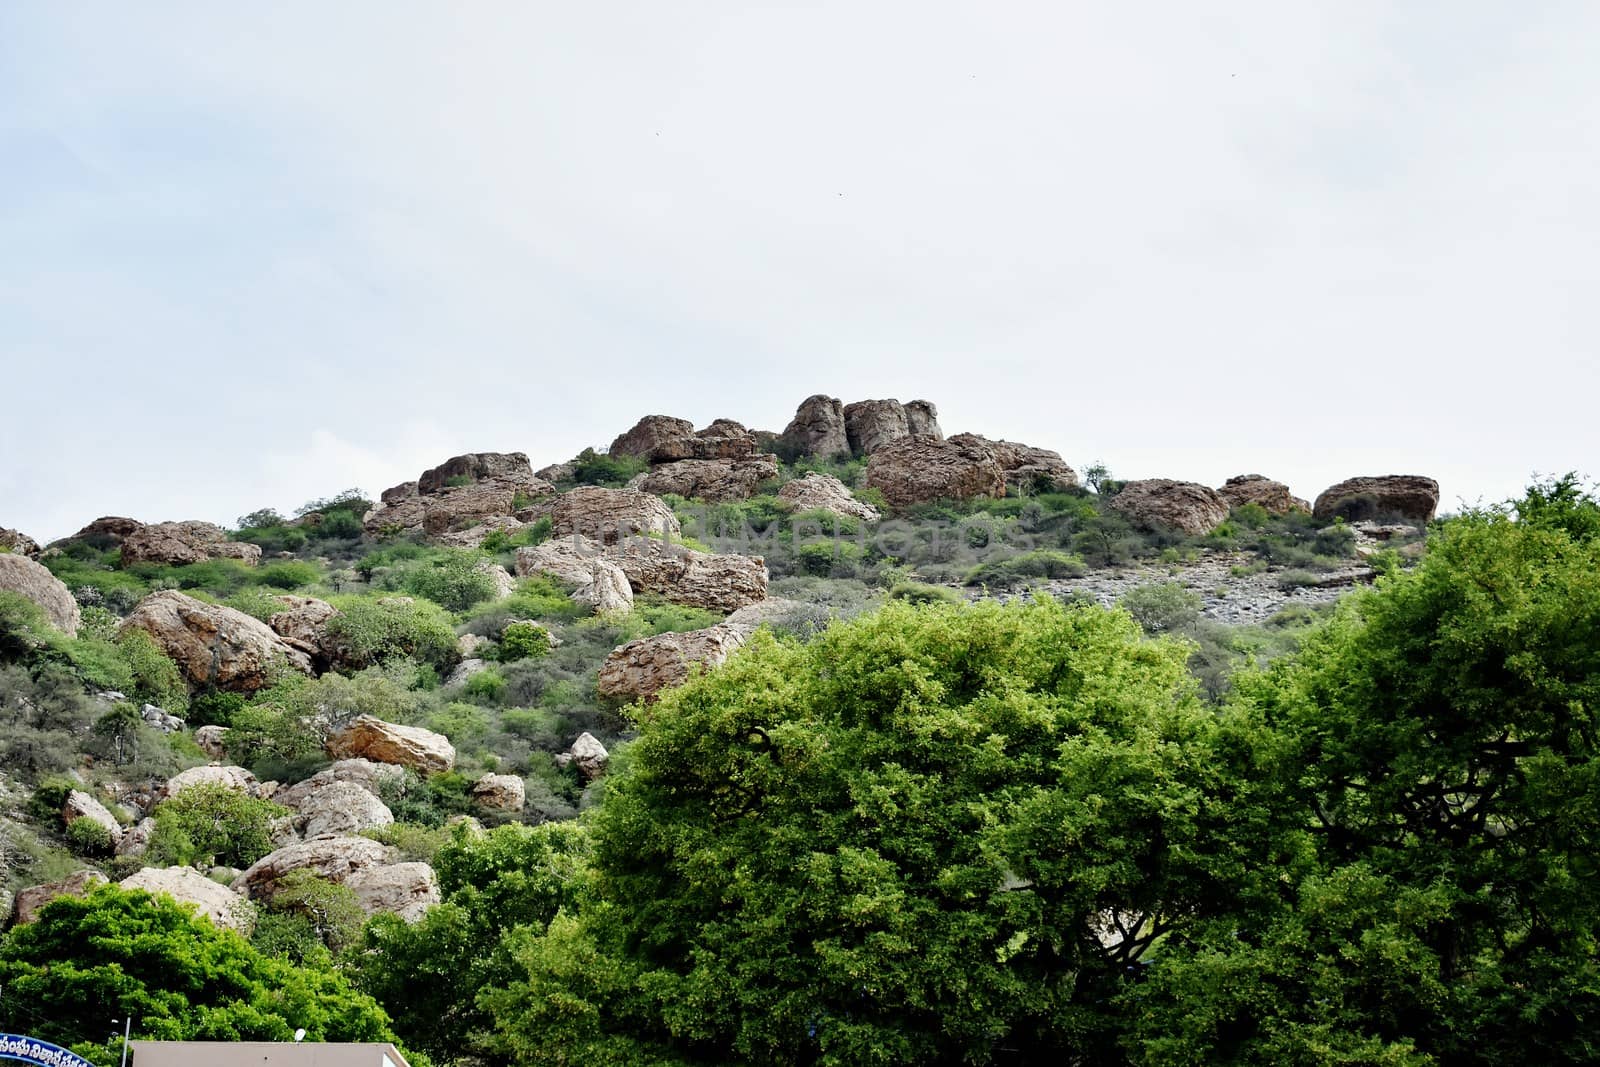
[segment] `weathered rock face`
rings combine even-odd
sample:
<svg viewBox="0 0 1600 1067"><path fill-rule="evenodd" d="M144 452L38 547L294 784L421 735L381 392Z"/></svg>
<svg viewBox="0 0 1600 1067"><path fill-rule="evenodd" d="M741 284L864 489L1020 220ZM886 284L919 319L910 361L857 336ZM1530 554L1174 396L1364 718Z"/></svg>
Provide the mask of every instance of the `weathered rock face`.
<svg viewBox="0 0 1600 1067"><path fill-rule="evenodd" d="M173 734L183 732L186 728L185 722L156 705L146 703L141 706L140 713L142 721L152 728L167 734Z"/></svg>
<svg viewBox="0 0 1600 1067"><path fill-rule="evenodd" d="M662 464L688 460L730 460L753 456L757 450L756 438L745 426L732 420L718 419L704 429L694 433L664 439L651 449L647 459L653 464Z"/></svg>
<svg viewBox="0 0 1600 1067"><path fill-rule="evenodd" d="M196 744L210 759L219 761L226 758L225 747L225 739L229 728L218 725L212 724L197 728L194 737Z"/></svg>
<svg viewBox="0 0 1600 1067"><path fill-rule="evenodd" d="M593 781L604 775L609 761L609 753L600 741L588 732L582 732L569 747L566 753L587 781Z"/></svg>
<svg viewBox="0 0 1600 1067"><path fill-rule="evenodd" d="M168 799L178 795L188 788L203 785L217 785L254 796L258 794L260 783L253 773L244 768L236 766L208 766L190 768L173 776L167 781L158 794L161 799Z"/></svg>
<svg viewBox="0 0 1600 1067"><path fill-rule="evenodd" d="M1029 492L1058 492L1078 486L1078 475L1057 452L1005 440L994 441L975 434L957 434L948 439L951 443L973 446L987 451L1005 474L1008 486L1015 485Z"/></svg>
<svg viewBox="0 0 1600 1067"><path fill-rule="evenodd" d="M484 774L474 784L472 791L475 801L485 808L508 811L521 811L525 802L525 786L523 780L514 774Z"/></svg>
<svg viewBox="0 0 1600 1067"><path fill-rule="evenodd" d="M433 538L434 542L440 545L461 548L479 548L492 533L500 532L508 535L516 533L528 524L508 516L489 516L463 529L446 531Z"/></svg>
<svg viewBox="0 0 1600 1067"><path fill-rule="evenodd" d="M610 654L600 668L598 690L603 699L619 701L654 701L662 690L680 685L688 679L691 666L697 664L707 667L719 665L745 643L746 635L740 628L720 624L702 630L680 633L667 633L639 639L623 645Z"/></svg>
<svg viewBox="0 0 1600 1067"><path fill-rule="evenodd" d="M812 472L790 481L782 486L777 495L779 500L796 512L823 510L842 516L858 518L870 522L877 522L881 517L878 509L855 498L844 484L834 476Z"/></svg>
<svg viewBox="0 0 1600 1067"><path fill-rule="evenodd" d="M29 557L37 556L41 550L40 545L30 537L16 530L0 527L0 552L6 552Z"/></svg>
<svg viewBox="0 0 1600 1067"><path fill-rule="evenodd" d="M420 495L419 485L418 481L409 481L382 491L380 495L380 502L384 504L396 504L406 500L414 499Z"/></svg>
<svg viewBox="0 0 1600 1067"><path fill-rule="evenodd" d="M552 484L573 479L576 473L576 464L573 460L559 463L551 464L535 472L535 477Z"/></svg>
<svg viewBox="0 0 1600 1067"><path fill-rule="evenodd" d="M74 789L69 794L63 806L61 814L63 824L69 826L78 819L88 819L106 830L113 844L119 843L124 833L123 828L107 808L91 795Z"/></svg>
<svg viewBox="0 0 1600 1067"><path fill-rule="evenodd" d="M492 517L511 515L517 490L505 483L484 483L447 488L432 496L424 498L422 524L424 533L435 538L450 531L464 529Z"/></svg>
<svg viewBox="0 0 1600 1067"><path fill-rule="evenodd" d="M867 486L878 489L892 507L902 507L944 499L965 499L978 496L1004 496L1006 482L1005 475L994 456L987 448L927 436L901 437L878 448L868 462L865 480Z"/></svg>
<svg viewBox="0 0 1600 1067"><path fill-rule="evenodd" d="M96 870L80 870L59 881L17 890L14 903L14 921L17 926L35 921L40 910L48 903L60 897L69 896L82 897L97 885L103 884L108 880Z"/></svg>
<svg viewBox="0 0 1600 1067"><path fill-rule="evenodd" d="M1109 501L1109 506L1136 524L1148 528L1177 530L1192 536L1200 536L1210 532L1227 519L1229 512L1228 502L1216 491L1200 484L1166 479L1147 479L1127 482Z"/></svg>
<svg viewBox="0 0 1600 1067"><path fill-rule="evenodd" d="M661 415L650 415L640 419L633 428L618 436L609 447L609 455L614 457L625 456L648 458L657 446L668 440L692 436L694 432L694 425L687 420Z"/></svg>
<svg viewBox="0 0 1600 1067"><path fill-rule="evenodd" d="M1439 485L1434 479L1417 475L1356 476L1331 486L1318 496L1312 509L1315 517L1325 522L1339 516L1353 521L1392 515L1397 515L1416 522L1428 522L1435 516L1439 497Z"/></svg>
<svg viewBox="0 0 1600 1067"><path fill-rule="evenodd" d="M1258 474L1247 474L1230 477L1217 491L1231 507L1236 508L1251 504L1259 505L1270 514L1283 515L1295 510L1310 510L1309 503L1292 495L1287 485Z"/></svg>
<svg viewBox="0 0 1600 1067"><path fill-rule="evenodd" d="M144 630L176 664L194 687L212 684L224 689L249 692L267 685L273 664L280 661L303 673L312 673L311 657L284 641L267 624L233 609L201 602L171 589L146 595L122 624L121 631Z"/></svg>
<svg viewBox="0 0 1600 1067"><path fill-rule="evenodd" d="M938 437L944 437L937 420L937 408L932 402L925 400L913 400L904 404L908 428L911 435L924 435Z"/></svg>
<svg viewBox="0 0 1600 1067"><path fill-rule="evenodd" d="M284 609L271 615L267 624L285 643L306 654L317 668L324 669L332 660L332 650L326 630L327 622L340 613L331 604L316 598L292 595L281 595L273 598L284 605Z"/></svg>
<svg viewBox="0 0 1600 1067"><path fill-rule="evenodd" d="M154 833L156 825L154 818L146 817L125 831L116 846L116 853L119 857L126 856L143 856Z"/></svg>
<svg viewBox="0 0 1600 1067"><path fill-rule="evenodd" d="M272 798L275 802L296 809L313 793L335 784L348 784L357 786L376 796L385 781L398 781L404 778L404 770L401 766L358 758L340 760L309 778L278 790Z"/></svg>
<svg viewBox="0 0 1600 1067"><path fill-rule="evenodd" d="M224 530L213 524L199 521L162 522L141 526L124 536L121 543L122 566L140 563L153 563L167 565L186 565L221 558L232 558L248 565L256 565L262 552L257 545L229 541Z"/></svg>
<svg viewBox="0 0 1600 1067"><path fill-rule="evenodd" d="M636 489L613 489L582 485L559 496L551 509L552 531L555 537L581 535L610 545L632 534L654 533L670 537L678 535L682 531L674 512L658 497Z"/></svg>
<svg viewBox="0 0 1600 1067"><path fill-rule="evenodd" d="M911 431L904 407L898 400L865 400L846 405L843 409L847 435L851 450L856 456L871 455L890 442L909 436Z"/></svg>
<svg viewBox="0 0 1600 1067"><path fill-rule="evenodd" d="M708 554L651 538L632 538L617 547L609 556L621 568L634 592L656 593L677 604L728 613L766 597L769 576L763 558L733 554Z"/></svg>
<svg viewBox="0 0 1600 1067"><path fill-rule="evenodd" d="M326 746L329 755L337 759L358 758L408 767L425 774L447 771L454 766L455 750L445 736L425 729L388 723L368 715L361 715L329 738Z"/></svg>
<svg viewBox="0 0 1600 1067"><path fill-rule="evenodd" d="M255 910L241 896L190 867L153 868L147 866L119 883L123 889L139 889L154 894L165 894L182 904L192 905L198 913L220 928L233 930L245 936L250 934L255 924Z"/></svg>
<svg viewBox="0 0 1600 1067"><path fill-rule="evenodd" d="M360 785L349 781L335 781L322 787L296 796L294 829L304 838L357 834L361 831L391 825L394 821L391 811L378 797Z"/></svg>
<svg viewBox="0 0 1600 1067"><path fill-rule="evenodd" d="M16 593L40 607L51 624L69 636L75 636L81 620L79 608L69 589L44 566L25 556L13 553L0 553L0 590Z"/></svg>
<svg viewBox="0 0 1600 1067"><path fill-rule="evenodd" d="M473 676L487 670L489 665L486 661L480 658L469 658L463 660L454 667L442 684L447 688L463 684Z"/></svg>
<svg viewBox="0 0 1600 1067"><path fill-rule="evenodd" d="M447 483L454 479L466 478L475 483L490 482L515 486L533 486L536 480L527 456L522 453L485 453L460 454L425 472L418 478L417 491L424 496L441 492L449 487Z"/></svg>
<svg viewBox="0 0 1600 1067"><path fill-rule="evenodd" d="M615 562L604 557L604 546L581 535L571 535L554 539L537 546L518 548L515 566L517 576L547 574L577 587L572 594L574 600L592 607L597 614L626 613L633 608L633 591L625 573Z"/></svg>
<svg viewBox="0 0 1600 1067"><path fill-rule="evenodd" d="M293 870L308 869L320 876L336 883L343 883L357 871L383 865L388 857L387 847L378 842L365 837L324 837L289 844L268 854L239 875L232 883L233 890L251 899L270 897L278 880Z"/></svg>
<svg viewBox="0 0 1600 1067"><path fill-rule="evenodd" d="M411 530L418 530L422 527L425 505L415 482L407 482L383 491L380 504L363 516L363 527L366 533L375 537L388 536Z"/></svg>
<svg viewBox="0 0 1600 1067"><path fill-rule="evenodd" d="M652 494L671 494L714 502L724 502L748 499L755 494L760 484L777 477L779 469L776 455L751 456L735 459L686 459L663 463L654 467L639 480L637 488Z"/></svg>
<svg viewBox="0 0 1600 1067"><path fill-rule="evenodd" d="M486 575L490 579L492 586L492 599L503 599L511 595L516 586L515 580L503 566L490 560L482 560L476 565L475 570Z"/></svg>
<svg viewBox="0 0 1600 1067"><path fill-rule="evenodd" d="M786 448L798 455L815 456L826 458L849 454L851 450L846 427L843 404L838 399L819 394L809 397L800 404L794 417L782 433L781 438Z"/></svg>
<svg viewBox="0 0 1600 1067"><path fill-rule="evenodd" d="M83 541L98 549L104 550L120 546L125 538L142 528L143 524L131 518L118 516L103 516L89 523L66 540L71 541Z"/></svg>
<svg viewBox="0 0 1600 1067"><path fill-rule="evenodd" d="M352 871L344 881L345 886L353 891L364 912L369 916L382 912L395 914L408 923L417 921L426 909L440 902L441 896L434 870L427 864L420 862L404 862L381 866L369 866Z"/></svg>

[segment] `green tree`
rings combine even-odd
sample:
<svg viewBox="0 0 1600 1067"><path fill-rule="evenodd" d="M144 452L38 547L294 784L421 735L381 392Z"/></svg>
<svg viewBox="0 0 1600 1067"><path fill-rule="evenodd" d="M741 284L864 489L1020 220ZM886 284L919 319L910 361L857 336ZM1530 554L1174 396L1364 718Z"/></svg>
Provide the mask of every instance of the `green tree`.
<svg viewBox="0 0 1600 1067"><path fill-rule="evenodd" d="M205 867L219 865L245 868L272 850L272 823L290 812L287 808L246 794L218 783L205 783L188 787L155 808L156 828L149 846L153 856L171 864L190 864Z"/></svg>
<svg viewBox="0 0 1600 1067"><path fill-rule="evenodd" d="M1111 1006L1117 992L1165 932L1267 891L1278 876L1262 867L1279 862L1243 789L1230 797L1215 779L1211 717L1197 701L1181 644L1146 640L1127 615L1045 601L1029 604L887 608L798 645L761 635L726 665L667 695L649 711L595 818L595 897L566 922L515 944L525 976L480 998L494 1008L500 1050L529 1063L662 1056L755 1063L1062 1062L1113 1054L1123 1025ZM591 959L578 982L572 960Z"/></svg>
<svg viewBox="0 0 1600 1067"><path fill-rule="evenodd" d="M0 942L0 1029L34 1035L71 1048L101 1064L116 1064L121 1035L107 1041L108 1019L132 1017L135 1037L164 1040L287 1041L302 1027L311 1041L394 1041L387 1015L371 998L354 990L342 976L327 970L303 968L261 955L237 934L223 931L169 898L102 885L84 898L62 897L45 906L36 922L14 928Z"/></svg>

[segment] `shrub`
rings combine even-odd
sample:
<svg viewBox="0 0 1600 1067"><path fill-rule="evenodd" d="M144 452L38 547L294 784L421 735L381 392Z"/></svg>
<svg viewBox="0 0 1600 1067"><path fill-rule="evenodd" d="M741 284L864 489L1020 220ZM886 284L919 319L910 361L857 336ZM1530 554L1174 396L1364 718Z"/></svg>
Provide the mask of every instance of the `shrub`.
<svg viewBox="0 0 1600 1067"><path fill-rule="evenodd" d="M640 457L628 456L613 457L596 453L594 449L588 447L573 460L573 483L579 485L593 485L611 487L621 487L648 467L647 461Z"/></svg>
<svg viewBox="0 0 1600 1067"><path fill-rule="evenodd" d="M463 691L469 697L491 703L498 702L505 692L507 685L506 679L496 668L487 668L471 675L464 684Z"/></svg>
<svg viewBox="0 0 1600 1067"><path fill-rule="evenodd" d="M1289 590L1304 587L1316 586L1322 580L1314 573L1300 569L1292 569L1280 573L1277 579L1277 583L1280 589Z"/></svg>
<svg viewBox="0 0 1600 1067"><path fill-rule="evenodd" d="M542 657L549 653L552 646L550 632L542 626L527 620L509 623L501 632L498 658L503 662Z"/></svg>
<svg viewBox="0 0 1600 1067"><path fill-rule="evenodd" d="M128 629L117 638L117 645L132 675L133 686L129 696L138 701L155 704L180 717L186 712L188 704L188 688L176 664L162 652L149 635L138 629Z"/></svg>
<svg viewBox="0 0 1600 1067"><path fill-rule="evenodd" d="M1150 635L1187 630L1200 618L1203 602L1199 594L1176 582L1164 582L1140 586L1123 595L1119 602L1121 607L1133 616L1145 633Z"/></svg>
<svg viewBox="0 0 1600 1067"><path fill-rule="evenodd" d="M967 576L967 584L1006 587L1021 584L1031 578L1063 578L1080 576L1085 570L1083 560L1075 555L1051 549L1037 549L1004 559L983 563L972 569Z"/></svg>
<svg viewBox="0 0 1600 1067"><path fill-rule="evenodd" d="M69 846L74 853L85 858L103 858L111 855L113 848L113 840L110 830L92 819L81 817L71 821L66 830L66 836Z"/></svg>
<svg viewBox="0 0 1600 1067"><path fill-rule="evenodd" d="M889 599L905 601L914 604L955 603L964 600L958 592L947 587L915 582L900 582L893 585L887 594Z"/></svg>
<svg viewBox="0 0 1600 1067"><path fill-rule="evenodd" d="M482 567L486 558L471 550L446 550L405 570L400 579L402 588L418 596L425 597L451 611L464 611L494 595L494 581Z"/></svg>
<svg viewBox="0 0 1600 1067"><path fill-rule="evenodd" d="M272 850L272 825L274 820L290 813L288 809L217 783L193 785L158 805L155 811L156 828L149 845L149 854L170 864L247 867Z"/></svg>
<svg viewBox="0 0 1600 1067"><path fill-rule="evenodd" d="M341 613L327 622L326 631L340 646L343 660L353 666L363 667L402 657L408 657L447 671L457 658L456 635L449 619L441 608L426 601L408 601L395 597L380 598L344 596L332 600Z"/></svg>
<svg viewBox="0 0 1600 1067"><path fill-rule="evenodd" d="M315 937L332 952L341 951L357 939L365 916L359 900L353 890L329 880L308 869L297 869L289 872L278 880L268 906L271 912L301 916L306 921Z"/></svg>
<svg viewBox="0 0 1600 1067"><path fill-rule="evenodd" d="M258 568L257 579L261 584L284 590L291 590L311 585L319 580L320 573L317 567L310 563L301 561L281 561Z"/></svg>

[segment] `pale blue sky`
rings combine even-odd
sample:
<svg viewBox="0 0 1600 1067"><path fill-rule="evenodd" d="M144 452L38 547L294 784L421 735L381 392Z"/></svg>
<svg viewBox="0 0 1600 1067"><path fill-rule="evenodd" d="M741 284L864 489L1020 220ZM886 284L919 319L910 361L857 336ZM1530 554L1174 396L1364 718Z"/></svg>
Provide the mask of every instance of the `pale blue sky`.
<svg viewBox="0 0 1600 1067"><path fill-rule="evenodd" d="M1076 4L1072 3L123 4L13 1L0 9L0 523L47 540L103 513L220 520L357 486L374 493L460 450L526 450L538 466L606 442L645 412L780 428L804 396L932 398L947 431L971 430L1056 448L1076 466L1101 458L1119 475L1221 480L1251 470L1282 478L1304 497L1351 473L1420 472L1440 478L1447 502L1509 496L1535 471L1599 471L1600 71L1600 7L1585 3Z"/></svg>

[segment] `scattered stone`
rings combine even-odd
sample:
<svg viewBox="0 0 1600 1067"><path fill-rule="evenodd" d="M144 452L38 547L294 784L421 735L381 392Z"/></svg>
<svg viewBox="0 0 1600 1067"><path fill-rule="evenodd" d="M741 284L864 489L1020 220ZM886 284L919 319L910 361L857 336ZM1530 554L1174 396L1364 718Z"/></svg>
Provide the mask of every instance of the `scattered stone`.
<svg viewBox="0 0 1600 1067"><path fill-rule="evenodd" d="M124 535L121 544L121 563L124 568L141 562L175 566L193 564L221 558L235 559L248 566L254 566L259 560L262 550L254 544L230 541L223 529L210 522L192 521L166 522L142 526Z"/></svg>
<svg viewBox="0 0 1600 1067"><path fill-rule="evenodd" d="M855 498L848 488L836 477L816 472L812 472L790 481L782 486L777 495L780 502L795 512L818 510L828 511L841 516L858 518L868 522L877 522L881 517L878 509Z"/></svg>
<svg viewBox="0 0 1600 1067"><path fill-rule="evenodd" d="M577 534L611 545L626 537L653 533L665 537L676 537L682 532L674 512L657 496L635 489L613 489L591 486L580 486L558 497L551 511L552 533L558 538Z"/></svg>
<svg viewBox="0 0 1600 1067"><path fill-rule="evenodd" d="M629 456L647 459L658 445L668 440L691 436L695 433L693 424L687 420L661 415L651 415L641 418L631 429L620 435L612 443L607 453L612 457Z"/></svg>
<svg viewBox="0 0 1600 1067"><path fill-rule="evenodd" d="M228 732L228 728L220 725L210 724L198 728L195 732L194 738L197 745L210 759L218 761L226 759L225 746L225 738Z"/></svg>
<svg viewBox="0 0 1600 1067"><path fill-rule="evenodd" d="M377 762L406 766L425 774L447 771L453 767L456 751L445 736L426 729L389 723L368 715L360 715L343 729L329 738L327 745L328 754L337 759L360 757Z"/></svg>
<svg viewBox="0 0 1600 1067"><path fill-rule="evenodd" d="M70 590L45 567L24 555L8 552L0 554L0 590L17 594L37 605L51 625L69 636L76 636L81 619L79 607Z"/></svg>
<svg viewBox="0 0 1600 1067"><path fill-rule="evenodd" d="M253 691L268 684L274 664L280 661L303 673L311 673L312 661L304 652L286 643L266 624L234 609L205 603L174 590L163 590L145 596L121 626L121 633L136 629L149 633L164 653L176 662L190 684L198 687L213 684L226 690Z"/></svg>
<svg viewBox="0 0 1600 1067"><path fill-rule="evenodd" d="M181 904L191 905L197 913L220 928L232 930L248 937L255 925L255 909L241 896L191 867L160 868L146 867L120 882L121 888L143 890L152 894L164 894Z"/></svg>
<svg viewBox="0 0 1600 1067"><path fill-rule="evenodd" d="M999 497L1005 494L1006 476L989 449L972 444L921 435L896 439L878 447L872 454L867 466L865 484L880 491L891 506L899 508L946 499L965 499L981 496Z"/></svg>
<svg viewBox="0 0 1600 1067"><path fill-rule="evenodd" d="M14 906L14 924L23 925L35 921L40 910L51 901L66 896L83 897L96 886L107 883L107 879L98 871L86 869L75 872L62 880L18 890L15 895Z"/></svg>
<svg viewBox="0 0 1600 1067"><path fill-rule="evenodd" d="M525 784L517 775L488 773L482 776L474 784L472 791L475 801L485 808L508 811L521 811L525 802Z"/></svg>
<svg viewBox="0 0 1600 1067"><path fill-rule="evenodd" d="M1109 501L1109 507L1140 527L1173 529L1192 536L1202 536L1210 532L1227 519L1229 512L1228 502L1216 491L1200 484L1167 479L1148 479L1127 482Z"/></svg>
<svg viewBox="0 0 1600 1067"><path fill-rule="evenodd" d="M1254 503L1273 515L1283 515L1295 510L1311 511L1310 506L1304 499L1293 496L1287 485L1258 474L1246 474L1232 477L1217 491L1233 509Z"/></svg>
<svg viewBox="0 0 1600 1067"><path fill-rule="evenodd" d="M146 703L141 706L141 719L147 725L165 734L169 735L186 731L186 722L155 705Z"/></svg>
<svg viewBox="0 0 1600 1067"><path fill-rule="evenodd" d="M352 871L344 880L344 885L353 891L364 912L369 916L379 913L393 913L408 923L417 921L428 908L440 902L442 898L435 873L429 864L421 862L403 862L388 865L363 867Z"/></svg>
<svg viewBox="0 0 1600 1067"><path fill-rule="evenodd" d="M105 829L109 835L113 845L118 844L123 837L124 829L110 811L94 797L81 791L73 790L68 795L63 805L61 816L65 827L80 819L87 819Z"/></svg>
<svg viewBox="0 0 1600 1067"><path fill-rule="evenodd" d="M1340 516L1348 521L1378 518L1393 515L1421 523L1428 523L1435 515L1439 498L1439 485L1434 479L1417 475L1356 476L1331 486L1318 496L1312 511L1317 520L1328 521Z"/></svg>
<svg viewBox="0 0 1600 1067"><path fill-rule="evenodd" d="M851 449L845 421L844 408L840 400L821 394L810 396L800 404L794 417L782 433L781 440L786 449L796 455L829 458L849 455Z"/></svg>

